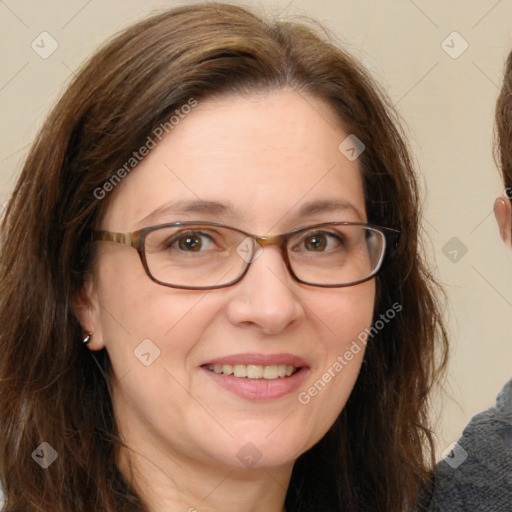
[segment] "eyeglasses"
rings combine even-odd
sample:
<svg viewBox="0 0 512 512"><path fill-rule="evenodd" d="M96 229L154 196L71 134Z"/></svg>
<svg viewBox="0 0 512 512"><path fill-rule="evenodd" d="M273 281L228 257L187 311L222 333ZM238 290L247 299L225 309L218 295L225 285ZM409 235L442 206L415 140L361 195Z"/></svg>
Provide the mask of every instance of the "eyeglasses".
<svg viewBox="0 0 512 512"><path fill-rule="evenodd" d="M250 265L261 253L266 246L275 245L281 249L283 259L292 277L301 284L322 287L347 287L367 281L376 275L382 265L386 252L394 240L398 240L399 230L352 222L331 222L302 227L281 235L267 237L254 235L232 227L216 223L202 222L177 222L148 227L130 233L118 233L100 230L92 231L92 241L107 241L127 245L137 250L145 270L152 280L162 285L181 289L204 290L228 287L240 281L246 274Z"/></svg>

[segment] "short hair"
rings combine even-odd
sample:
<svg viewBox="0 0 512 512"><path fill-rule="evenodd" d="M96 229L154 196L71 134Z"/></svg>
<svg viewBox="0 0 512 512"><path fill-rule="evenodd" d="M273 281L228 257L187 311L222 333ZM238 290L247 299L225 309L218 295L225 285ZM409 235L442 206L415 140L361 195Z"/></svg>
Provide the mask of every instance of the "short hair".
<svg viewBox="0 0 512 512"><path fill-rule="evenodd" d="M512 200L512 51L507 58L504 79L496 107L495 118L497 141L497 149L499 166L505 187L505 193L509 200Z"/></svg>

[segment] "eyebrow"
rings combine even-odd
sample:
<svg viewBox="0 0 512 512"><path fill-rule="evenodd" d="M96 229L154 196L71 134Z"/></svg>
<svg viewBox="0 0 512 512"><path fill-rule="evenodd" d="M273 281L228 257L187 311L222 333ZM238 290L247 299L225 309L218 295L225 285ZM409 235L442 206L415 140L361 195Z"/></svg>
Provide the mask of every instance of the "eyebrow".
<svg viewBox="0 0 512 512"><path fill-rule="evenodd" d="M321 200L319 201L312 201L301 206L298 216L301 217L307 217L316 214L342 210L350 210L355 213L359 220L366 222L365 216L351 203L345 200Z"/></svg>
<svg viewBox="0 0 512 512"><path fill-rule="evenodd" d="M172 201L162 205L139 221L139 225L150 225L162 218L187 214L206 214L212 216L216 216L227 215L233 217L238 217L236 209L231 202L224 202L201 200L186 200L182 201ZM366 222L365 217L353 204L345 200L317 200L303 204L299 210L295 217L299 219L318 214L326 213L343 210L349 210L356 214L357 218L362 222Z"/></svg>
<svg viewBox="0 0 512 512"><path fill-rule="evenodd" d="M162 217L194 213L201 214L208 214L216 216L224 214L235 215L235 209L233 204L229 202L223 203L215 201L193 200L184 200L180 201L172 201L162 205L139 221L140 225L151 223Z"/></svg>

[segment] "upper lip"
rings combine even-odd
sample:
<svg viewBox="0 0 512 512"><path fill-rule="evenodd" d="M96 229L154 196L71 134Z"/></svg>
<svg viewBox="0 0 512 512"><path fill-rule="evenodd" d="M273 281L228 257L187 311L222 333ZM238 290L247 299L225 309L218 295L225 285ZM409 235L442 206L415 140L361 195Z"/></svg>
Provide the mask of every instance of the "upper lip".
<svg viewBox="0 0 512 512"><path fill-rule="evenodd" d="M293 366L297 368L307 367L309 366L303 358L289 353L271 354L245 353L216 358L208 361L201 366L218 364L237 365L256 365L265 366L282 365Z"/></svg>

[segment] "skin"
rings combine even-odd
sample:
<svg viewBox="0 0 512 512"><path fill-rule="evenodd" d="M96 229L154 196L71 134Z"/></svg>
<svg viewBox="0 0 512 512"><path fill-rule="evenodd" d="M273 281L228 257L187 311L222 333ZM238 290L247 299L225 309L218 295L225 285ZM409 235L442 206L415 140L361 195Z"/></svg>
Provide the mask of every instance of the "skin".
<svg viewBox="0 0 512 512"><path fill-rule="evenodd" d="M150 281L134 248L103 241L96 244L96 263L80 297L76 297L75 310L85 332L92 332L91 351L106 347L114 368L111 376L115 412L123 439L132 449L119 452L119 466L154 512L235 510L281 512L295 459L321 439L344 407L359 373L364 349L306 406L298 401L298 392L306 390L346 351L360 332L371 326L375 293L375 280L349 287L328 289L303 285L291 279L277 246L266 247L241 282L233 286L208 292L173 289ZM221 222L258 235L274 235L315 223L334 221L366 222L362 180L357 160L351 163L337 148L347 135L326 102L288 90L258 95L216 98L201 102L117 187L99 228L121 233L160 223L184 220ZM299 389L279 399L265 402L243 399L215 383L200 366L213 358L243 353L291 353L305 358L310 370ZM141 221L166 202L197 199L233 204L234 212L170 212ZM341 199L354 207L299 216L298 211L305 203ZM147 337L160 349L160 357L145 367L132 352ZM236 456L239 450L250 441L262 456L254 467L245 467Z"/></svg>

